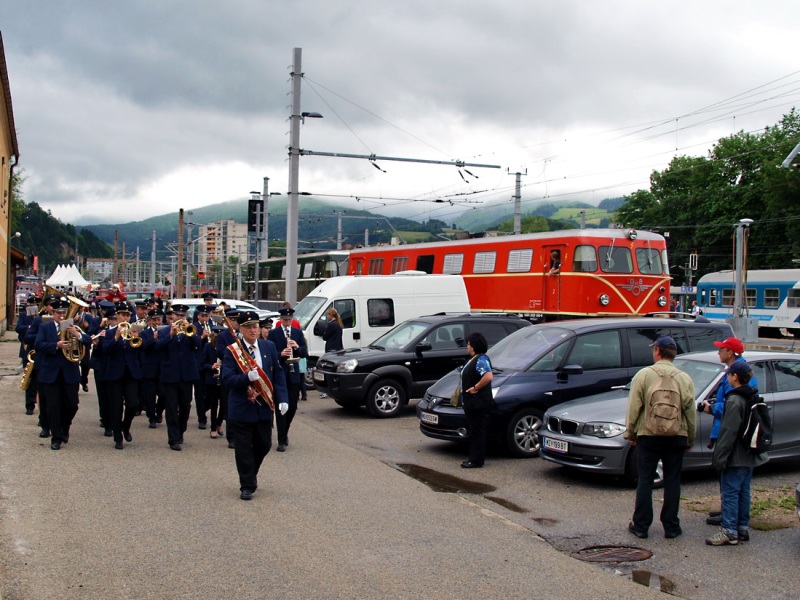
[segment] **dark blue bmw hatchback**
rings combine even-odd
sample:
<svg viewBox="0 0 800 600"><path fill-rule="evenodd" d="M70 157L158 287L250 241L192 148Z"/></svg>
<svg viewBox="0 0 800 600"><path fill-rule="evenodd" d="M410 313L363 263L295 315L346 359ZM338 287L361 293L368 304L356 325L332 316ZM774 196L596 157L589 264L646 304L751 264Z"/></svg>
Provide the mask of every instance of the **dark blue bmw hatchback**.
<svg viewBox="0 0 800 600"><path fill-rule="evenodd" d="M492 391L497 406L491 411L488 432L489 437L503 442L515 457L532 457L538 454L540 444L538 432L542 425L544 412L554 405L609 390L613 387L627 384L638 370L652 363L652 352L649 346L660 336L669 335L675 339L680 353L715 349L712 343L734 335L729 325L709 322L703 318L696 320L653 317L629 319L587 319L536 325L519 330L498 343L488 351L494 373ZM422 433L431 438L454 441L467 440L470 434L463 410L452 406L451 399L458 381L458 370L445 376L429 388L416 408Z"/></svg>

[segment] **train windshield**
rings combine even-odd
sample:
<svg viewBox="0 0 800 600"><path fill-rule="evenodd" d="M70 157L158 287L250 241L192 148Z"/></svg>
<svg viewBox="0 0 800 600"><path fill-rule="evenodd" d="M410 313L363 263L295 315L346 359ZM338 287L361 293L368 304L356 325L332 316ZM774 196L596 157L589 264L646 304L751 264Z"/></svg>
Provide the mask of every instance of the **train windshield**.
<svg viewBox="0 0 800 600"><path fill-rule="evenodd" d="M306 329L311 320L319 311L322 306L326 306L329 298L317 296L308 296L296 305L294 318L298 320L302 329Z"/></svg>
<svg viewBox="0 0 800 600"><path fill-rule="evenodd" d="M570 330L557 327L525 327L508 336L489 349L487 353L493 367L500 370L522 370L539 358L576 335Z"/></svg>

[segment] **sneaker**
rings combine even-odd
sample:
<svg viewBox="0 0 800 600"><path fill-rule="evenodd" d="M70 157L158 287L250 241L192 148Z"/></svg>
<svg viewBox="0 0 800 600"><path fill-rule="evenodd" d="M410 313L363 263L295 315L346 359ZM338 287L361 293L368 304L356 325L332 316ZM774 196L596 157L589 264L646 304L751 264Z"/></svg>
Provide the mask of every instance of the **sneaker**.
<svg viewBox="0 0 800 600"><path fill-rule="evenodd" d="M739 530L738 533L738 541L743 542L747 542L751 539L750 538L749 530Z"/></svg>
<svg viewBox="0 0 800 600"><path fill-rule="evenodd" d="M737 545L739 541L738 535L735 537L730 535L724 530L721 529L720 531L710 538L706 538L706 544L714 546L731 545Z"/></svg>

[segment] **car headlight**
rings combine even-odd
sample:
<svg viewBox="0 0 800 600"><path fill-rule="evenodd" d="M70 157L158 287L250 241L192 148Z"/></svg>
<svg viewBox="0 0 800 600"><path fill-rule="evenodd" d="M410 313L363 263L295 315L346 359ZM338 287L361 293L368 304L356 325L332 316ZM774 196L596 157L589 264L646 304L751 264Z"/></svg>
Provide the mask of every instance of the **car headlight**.
<svg viewBox="0 0 800 600"><path fill-rule="evenodd" d="M600 438L610 438L620 435L625 432L625 427L616 423L588 423L583 426L582 434Z"/></svg>
<svg viewBox="0 0 800 600"><path fill-rule="evenodd" d="M357 359L349 359L338 364L336 368L336 372L341 373L350 373L354 372L358 364Z"/></svg>

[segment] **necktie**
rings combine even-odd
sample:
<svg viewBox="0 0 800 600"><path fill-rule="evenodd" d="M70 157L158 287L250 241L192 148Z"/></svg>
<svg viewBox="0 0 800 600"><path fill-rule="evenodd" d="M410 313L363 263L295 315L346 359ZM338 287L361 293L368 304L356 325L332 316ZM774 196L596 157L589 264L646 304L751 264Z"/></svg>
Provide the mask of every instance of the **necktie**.
<svg viewBox="0 0 800 600"><path fill-rule="evenodd" d="M249 348L249 352L252 358L255 358L255 346L253 345L249 345L248 350Z"/></svg>

